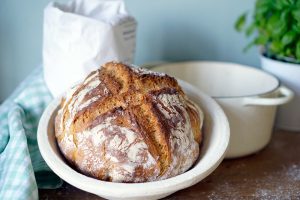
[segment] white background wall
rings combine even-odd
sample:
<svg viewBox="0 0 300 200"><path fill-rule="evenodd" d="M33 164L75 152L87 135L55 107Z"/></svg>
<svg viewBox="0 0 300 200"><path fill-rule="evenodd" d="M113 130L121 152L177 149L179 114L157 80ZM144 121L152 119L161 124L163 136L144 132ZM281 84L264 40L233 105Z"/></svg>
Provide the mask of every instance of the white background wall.
<svg viewBox="0 0 300 200"><path fill-rule="evenodd" d="M136 64L140 64L151 61L166 60L178 61L183 60L215 60L236 62L257 67L259 66L257 51L254 47L246 54L241 51L247 42L246 38L234 31L234 22L241 13L252 8L254 4L254 0L153 0L125 0L129 11L135 16L138 22L138 30L136 60ZM36 67L42 62L41 52L42 48L42 31L43 9L49 1L47 0L0 0L0 101L4 100L23 79ZM64 3L67 0L56 0Z"/></svg>

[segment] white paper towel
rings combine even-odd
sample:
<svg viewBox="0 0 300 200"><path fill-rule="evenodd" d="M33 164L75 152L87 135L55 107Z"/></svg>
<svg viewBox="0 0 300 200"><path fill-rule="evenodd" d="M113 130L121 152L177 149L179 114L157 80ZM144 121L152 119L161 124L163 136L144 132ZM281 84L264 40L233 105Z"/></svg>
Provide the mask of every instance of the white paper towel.
<svg viewBox="0 0 300 200"><path fill-rule="evenodd" d="M91 71L96 69L103 64L109 61L120 61L129 63L133 62L135 47L136 25L135 19L128 14L125 8L124 2L120 0L73 0L66 4L61 4L52 2L45 8L44 15L43 61L45 81L53 96L58 96L77 82L81 80L88 75Z"/></svg>

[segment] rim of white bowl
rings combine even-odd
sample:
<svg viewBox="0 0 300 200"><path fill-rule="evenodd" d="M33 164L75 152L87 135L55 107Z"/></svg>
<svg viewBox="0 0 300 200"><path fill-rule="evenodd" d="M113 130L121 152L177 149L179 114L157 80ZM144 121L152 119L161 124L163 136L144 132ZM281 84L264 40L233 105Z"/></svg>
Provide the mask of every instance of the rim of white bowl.
<svg viewBox="0 0 300 200"><path fill-rule="evenodd" d="M60 97L52 101L45 110L40 120L38 128L38 145L42 156L48 165L57 175L70 184L80 189L91 193L105 196L104 192L109 196L109 194L113 194L113 196L119 196L123 198L129 197L150 196L174 192L188 187L198 182L200 176L202 177L200 180L204 178L214 171L224 158L229 142L230 132L227 118L220 106L211 98L200 91L190 84L178 79L179 83L189 96L201 96L203 104L207 103L212 104L216 112L214 113L210 113L211 118L217 119L212 116L217 114L221 117L218 118L220 122L214 122L222 125L222 133L219 135L223 137L218 139L218 143L214 144L215 148L214 151L207 152L202 157L199 164L197 164L191 169L184 173L168 179L158 181L141 183L117 183L98 180L84 175L73 169L58 156L54 152L48 140L48 134L44 134L48 131L48 123L53 113L57 108L60 102Z"/></svg>

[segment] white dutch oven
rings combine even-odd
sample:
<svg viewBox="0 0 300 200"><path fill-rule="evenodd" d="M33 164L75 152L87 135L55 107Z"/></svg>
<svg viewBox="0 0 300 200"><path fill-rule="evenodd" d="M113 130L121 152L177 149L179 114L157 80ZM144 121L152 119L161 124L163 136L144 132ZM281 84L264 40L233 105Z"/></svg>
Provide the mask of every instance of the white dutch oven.
<svg viewBox="0 0 300 200"><path fill-rule="evenodd" d="M286 103L291 100L294 93L284 86L280 86L279 81L275 77L260 70L253 68L231 63L215 62L183 62L179 63L171 63L155 66L152 70L166 73L190 83L214 98L223 108L228 118L231 130L231 134L229 148L225 158L233 158L248 155L258 151L267 145L270 140L277 106Z"/></svg>

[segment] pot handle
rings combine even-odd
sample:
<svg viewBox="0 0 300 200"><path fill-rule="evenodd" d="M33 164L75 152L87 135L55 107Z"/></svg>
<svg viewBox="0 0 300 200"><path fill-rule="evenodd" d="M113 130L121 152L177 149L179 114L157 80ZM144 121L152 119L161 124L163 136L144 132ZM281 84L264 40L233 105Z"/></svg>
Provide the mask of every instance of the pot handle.
<svg viewBox="0 0 300 200"><path fill-rule="evenodd" d="M278 88L279 94L280 92L279 97L264 98L258 97L260 96L254 97L248 97L244 98L244 100L243 104L246 106L256 105L267 106L272 106L281 105L286 103L292 100L294 96L294 92L284 86L281 86Z"/></svg>

